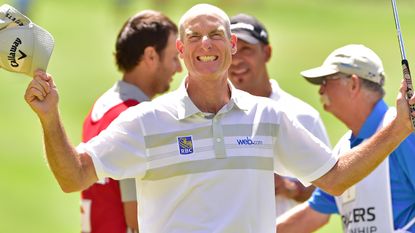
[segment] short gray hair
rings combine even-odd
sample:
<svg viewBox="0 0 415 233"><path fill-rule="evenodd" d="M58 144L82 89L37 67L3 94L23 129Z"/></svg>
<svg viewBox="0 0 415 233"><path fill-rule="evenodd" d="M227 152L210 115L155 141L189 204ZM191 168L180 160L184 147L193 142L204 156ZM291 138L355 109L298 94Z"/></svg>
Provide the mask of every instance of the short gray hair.
<svg viewBox="0 0 415 233"><path fill-rule="evenodd" d="M379 84L359 77L359 79L361 83L363 88L370 91L379 93L382 99L383 98L385 94L385 91L382 85Z"/></svg>
<svg viewBox="0 0 415 233"><path fill-rule="evenodd" d="M179 39L183 41L184 33L185 30L184 25L189 19L189 18L205 14L210 14L219 16L224 22L225 24L225 30L228 35L229 38L231 34L230 25L230 20L228 15L221 9L213 5L204 3L202 4L197 4L189 9L189 10L185 12L179 21Z"/></svg>
<svg viewBox="0 0 415 233"><path fill-rule="evenodd" d="M366 90L372 92L378 93L381 98L383 98L385 94L385 91L383 87L383 83L381 84L371 81L367 79L362 78L359 76L355 74L359 79L359 81L364 90ZM336 74L339 75L341 75L341 79L344 80L350 79L352 75L341 72L340 72ZM346 83L345 81L344 83Z"/></svg>

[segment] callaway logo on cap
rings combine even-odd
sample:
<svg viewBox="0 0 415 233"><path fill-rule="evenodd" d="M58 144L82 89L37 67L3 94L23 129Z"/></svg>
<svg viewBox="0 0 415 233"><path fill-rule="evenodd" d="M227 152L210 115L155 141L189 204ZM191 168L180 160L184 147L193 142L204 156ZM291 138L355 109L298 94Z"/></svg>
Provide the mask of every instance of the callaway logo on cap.
<svg viewBox="0 0 415 233"><path fill-rule="evenodd" d="M13 72L25 74L32 77L36 69L41 69L46 70L54 45L54 40L49 32L30 21L29 19L14 8L4 3L0 8L0 68Z"/></svg>
<svg viewBox="0 0 415 233"><path fill-rule="evenodd" d="M22 43L21 39L18 36L13 43L10 49L10 53L9 54L8 59L10 62L10 66L14 67L15 68L19 67L19 63L16 61L18 61L27 57L27 56L24 52L17 48L22 44ZM18 57L16 60L16 53L21 53L20 54L20 57ZM17 55L19 56L18 54Z"/></svg>

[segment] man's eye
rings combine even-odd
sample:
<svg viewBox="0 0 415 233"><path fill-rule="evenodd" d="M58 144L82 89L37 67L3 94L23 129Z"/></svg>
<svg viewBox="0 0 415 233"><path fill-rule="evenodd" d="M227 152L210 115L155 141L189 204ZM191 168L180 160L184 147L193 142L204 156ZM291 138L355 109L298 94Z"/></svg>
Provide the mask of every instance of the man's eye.
<svg viewBox="0 0 415 233"><path fill-rule="evenodd" d="M221 39L222 38L222 34L220 33L215 33L211 35L211 38L214 39Z"/></svg>
<svg viewBox="0 0 415 233"><path fill-rule="evenodd" d="M188 37L190 39L188 40L194 41L199 39L201 37L197 35L192 35Z"/></svg>

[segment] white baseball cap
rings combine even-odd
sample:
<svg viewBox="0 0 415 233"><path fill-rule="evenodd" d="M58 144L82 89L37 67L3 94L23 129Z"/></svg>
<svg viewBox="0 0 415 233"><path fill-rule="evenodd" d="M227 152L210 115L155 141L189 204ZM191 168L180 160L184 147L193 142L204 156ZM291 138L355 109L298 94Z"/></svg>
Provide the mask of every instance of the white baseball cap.
<svg viewBox="0 0 415 233"><path fill-rule="evenodd" d="M10 5L5 4L0 6L0 68L13 72L26 74L31 77L33 76L36 69L41 69L46 70L54 45L54 40L51 34L44 29L37 25Z"/></svg>
<svg viewBox="0 0 415 233"><path fill-rule="evenodd" d="M300 74L310 82L318 85L322 84L324 76L331 75L339 72L347 74L354 74L362 78L376 83L382 86L384 84L385 78L384 70L382 62L375 52L363 45L357 44L350 44L335 50L327 57L322 66L303 71Z"/></svg>

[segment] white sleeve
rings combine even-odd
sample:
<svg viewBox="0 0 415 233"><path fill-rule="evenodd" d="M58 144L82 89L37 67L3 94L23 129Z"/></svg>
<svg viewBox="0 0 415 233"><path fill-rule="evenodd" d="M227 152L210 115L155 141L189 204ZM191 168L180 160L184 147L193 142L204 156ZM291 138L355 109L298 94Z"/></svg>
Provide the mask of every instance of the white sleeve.
<svg viewBox="0 0 415 233"><path fill-rule="evenodd" d="M299 114L295 117L301 124L315 136L319 139L329 147L331 148L331 144L327 134L327 132L324 125L319 113L314 109L310 109L309 112L305 113Z"/></svg>
<svg viewBox="0 0 415 233"><path fill-rule="evenodd" d="M122 202L136 201L137 200L136 191L135 179L131 178L127 179L124 179L119 181L119 182L121 197Z"/></svg>
<svg viewBox="0 0 415 233"><path fill-rule="evenodd" d="M146 169L146 157L144 140L144 136L142 135L139 118L133 114L126 114L131 112L126 110L108 126L108 128L104 130L97 136L85 143L81 143L77 148L78 152L87 152L92 158L97 175L99 180L105 177L110 177L118 180L128 178L139 178L145 175Z"/></svg>
<svg viewBox="0 0 415 233"><path fill-rule="evenodd" d="M322 121L320 117L318 117L314 119L314 125L313 129L309 130L309 131L326 145L330 148L332 148L331 145L327 132Z"/></svg>
<svg viewBox="0 0 415 233"><path fill-rule="evenodd" d="M333 156L329 148L321 141L302 126L293 116L289 116L285 113L281 113L279 118L280 124L276 144L275 142L276 157L274 167L281 170L283 174L285 170L290 172L284 175L294 176L300 180L304 185L308 185L313 181L319 178L329 171L334 166L337 161L336 156ZM281 171L275 170L278 174Z"/></svg>

